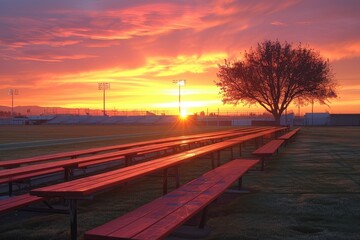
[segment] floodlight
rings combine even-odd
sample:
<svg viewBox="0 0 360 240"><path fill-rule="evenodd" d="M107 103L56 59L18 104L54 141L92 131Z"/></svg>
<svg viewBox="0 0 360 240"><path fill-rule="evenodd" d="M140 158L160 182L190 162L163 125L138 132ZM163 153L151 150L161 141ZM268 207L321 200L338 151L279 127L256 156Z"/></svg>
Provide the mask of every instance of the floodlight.
<svg viewBox="0 0 360 240"><path fill-rule="evenodd" d="M106 116L105 100L105 94L106 90L109 90L110 88L110 83L108 82L99 82L98 85L98 90L102 90L103 92L103 115Z"/></svg>
<svg viewBox="0 0 360 240"><path fill-rule="evenodd" d="M178 85L179 87L179 116L183 115L182 114L181 109L181 86L185 86L186 80L180 79L182 80L173 80L172 82Z"/></svg>
<svg viewBox="0 0 360 240"><path fill-rule="evenodd" d="M19 93L18 89L9 89L8 93L11 97L12 101L12 108L11 115L14 116L14 111L13 107L14 103L14 95L18 95Z"/></svg>

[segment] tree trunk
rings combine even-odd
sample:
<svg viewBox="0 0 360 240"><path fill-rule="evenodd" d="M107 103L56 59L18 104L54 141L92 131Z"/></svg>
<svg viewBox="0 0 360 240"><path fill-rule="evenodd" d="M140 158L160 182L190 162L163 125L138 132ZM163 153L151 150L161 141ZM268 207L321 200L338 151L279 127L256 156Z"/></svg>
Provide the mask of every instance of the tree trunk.
<svg viewBox="0 0 360 240"><path fill-rule="evenodd" d="M277 113L272 113L275 121L275 125L277 126L281 126L280 125L281 114Z"/></svg>

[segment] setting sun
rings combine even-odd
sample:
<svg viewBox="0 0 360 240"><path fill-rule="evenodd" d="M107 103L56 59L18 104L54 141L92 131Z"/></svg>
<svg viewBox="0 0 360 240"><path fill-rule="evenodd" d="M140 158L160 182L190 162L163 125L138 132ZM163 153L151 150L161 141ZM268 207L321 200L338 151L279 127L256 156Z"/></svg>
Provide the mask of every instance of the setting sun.
<svg viewBox="0 0 360 240"><path fill-rule="evenodd" d="M186 109L182 109L181 111L180 118L183 120L187 119L188 115L188 114Z"/></svg>

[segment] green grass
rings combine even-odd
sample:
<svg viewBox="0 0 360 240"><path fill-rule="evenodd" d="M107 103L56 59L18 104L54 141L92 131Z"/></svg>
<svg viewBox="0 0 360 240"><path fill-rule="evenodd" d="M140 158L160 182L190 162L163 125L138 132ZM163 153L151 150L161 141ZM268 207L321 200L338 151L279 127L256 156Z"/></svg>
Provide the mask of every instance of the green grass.
<svg viewBox="0 0 360 240"><path fill-rule="evenodd" d="M8 150L0 149L0 160L7 160L66 151L70 151L95 147L99 147L119 144L131 142L135 142L174 136L195 134L213 131L218 131L231 128L233 127L218 127L196 126L181 124L175 125L157 125L153 126L145 125L52 125L8 126L4 126L0 125L0 144L27 143L50 140L58 140L76 138L99 137L100 139L96 141L84 141L79 143L59 144L41 147L32 147L21 149L12 149ZM101 139L104 136L114 136L118 139L107 140Z"/></svg>
<svg viewBox="0 0 360 240"><path fill-rule="evenodd" d="M323 128L302 128L292 143L281 149L279 155L274 159L269 161L264 172L253 172L247 173L243 180L243 186L251 193L238 195L229 193L225 194L210 207L208 225L211 229L211 234L205 239L321 239L359 239L360 231L360 142L360 127L325 127ZM94 200L80 202L78 217L79 234L80 238L84 232L121 215L161 195L162 178L158 176L150 176L120 187L111 191L96 196ZM14 212L4 216L0 221L0 239L69 239L69 220L67 215L41 214L32 214L20 212ZM211 169L211 165L209 159L201 159L187 163L181 167L182 184ZM251 144L246 144L244 156L250 156L255 147ZM223 152L221 156L223 161L229 160L228 152ZM46 152L46 148L42 148L42 152Z"/></svg>

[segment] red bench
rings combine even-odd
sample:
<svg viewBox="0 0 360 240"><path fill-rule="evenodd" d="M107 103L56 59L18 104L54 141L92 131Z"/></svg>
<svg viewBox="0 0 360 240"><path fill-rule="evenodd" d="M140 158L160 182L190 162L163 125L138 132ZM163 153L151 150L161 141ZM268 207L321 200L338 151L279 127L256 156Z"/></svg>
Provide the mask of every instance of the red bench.
<svg viewBox="0 0 360 240"><path fill-rule="evenodd" d="M13 191L13 182L17 182L25 180L31 180L31 178L42 176L45 176L51 174L64 172L64 169L60 167L59 168L55 168L38 171L36 172L32 172L14 176L13 175L10 179L6 177L0 177L0 184L8 183L9 189L9 193L8 191L9 196L11 196Z"/></svg>
<svg viewBox="0 0 360 240"><path fill-rule="evenodd" d="M71 239L76 239L77 233L77 201L83 199L90 199L96 194L111 189L129 181L157 172L163 171L164 180L163 185L164 193L167 193L167 186L168 168L176 168L185 162L210 154L212 154L214 163L214 153L226 149L231 148L236 145L253 139L262 137L265 134L271 134L282 130L282 128L272 128L272 129L235 138L190 150L180 153L174 154L149 161L133 165L123 168L71 181L31 190L31 194L38 196L50 198L51 197L59 197L67 199L69 201L69 205L71 232ZM179 171L175 171L176 186L179 187ZM216 156L219 157L218 153Z"/></svg>
<svg viewBox="0 0 360 240"><path fill-rule="evenodd" d="M121 239L160 239L164 238L196 214L204 209L217 198L236 181L240 179L248 170L258 162L258 160L241 160L237 159L229 162L219 167L184 185L170 193L118 218L85 233L84 239L89 240L112 239L110 240ZM204 218L201 222L203 225Z"/></svg>
<svg viewBox="0 0 360 240"><path fill-rule="evenodd" d="M185 144L190 144L196 140L184 140L182 141L176 141L167 143L148 145L140 147L121 150L122 151L110 152L81 158L69 159L23 166L16 168L6 169L0 170L0 184L9 183L9 195L12 195L12 182L14 182L48 174L58 172L62 169L64 172L64 179L67 181L73 169L80 168L85 168L91 166L125 159L125 166L131 165L133 157L144 155L144 154L161 152L167 149L175 148L180 145Z"/></svg>
<svg viewBox="0 0 360 240"><path fill-rule="evenodd" d="M0 214L2 214L12 210L20 208L26 206L30 205L30 204L42 201L44 201L44 198L27 194L22 194L24 195L15 196L0 200Z"/></svg>
<svg viewBox="0 0 360 240"><path fill-rule="evenodd" d="M140 147L148 145L173 142L184 140L192 140L204 138L218 139L222 139L228 137L241 135L244 132L249 132L259 130L256 128L252 128L250 129L242 129L237 131L233 130L222 131L209 133L198 134L186 136L171 137L167 138L145 141L118 145L102 147L80 150L45 155L25 158L20 159L8 160L0 161L0 168L9 168L18 167L22 165L25 165L54 160L64 159L75 158L82 156L108 152L111 151L117 151L136 147Z"/></svg>
<svg viewBox="0 0 360 240"><path fill-rule="evenodd" d="M276 151L277 154L278 150L284 142L284 140L271 140L271 141L262 146L254 151L252 154L261 158L261 169L263 172L265 163L264 162L266 157L272 156Z"/></svg>
<svg viewBox="0 0 360 240"><path fill-rule="evenodd" d="M301 128L297 128L279 137L280 140L283 140L288 141L292 139L297 133L298 132L299 132Z"/></svg>
<svg viewBox="0 0 360 240"><path fill-rule="evenodd" d="M73 169L78 168L86 168L86 167L125 159L125 166L131 165L132 158L140 155L155 152L160 152L166 149L172 149L174 153L177 147L183 145L188 145L199 142L214 140L224 137L228 138L237 136L235 140L239 138L238 136L244 133L249 134L244 136L240 137L246 139L247 137L260 136L265 132L273 132L277 130L273 128L259 129L249 129L242 131L236 131L236 134L232 133L223 133L218 136L211 136L204 138L199 138L199 137L188 140L181 140L148 145L104 153L86 157L62 160L29 165L16 168L0 170L0 184L9 182L9 195L12 195L12 182L28 179L54 172L58 172L60 167L64 169L64 179L67 181ZM111 147L101 148L102 149L114 149L114 146ZM81 150L82 154L87 150ZM59 157L61 154L55 154L55 155ZM129 145L137 145L133 143ZM232 138L228 141L235 139Z"/></svg>

